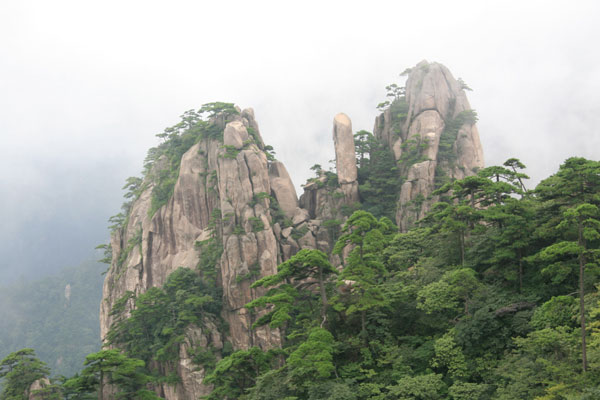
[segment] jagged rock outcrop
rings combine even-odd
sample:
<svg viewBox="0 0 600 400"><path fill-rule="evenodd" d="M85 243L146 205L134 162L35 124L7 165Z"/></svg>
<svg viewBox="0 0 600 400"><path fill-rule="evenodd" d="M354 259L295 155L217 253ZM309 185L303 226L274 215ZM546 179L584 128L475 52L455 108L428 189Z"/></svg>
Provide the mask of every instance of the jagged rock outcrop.
<svg viewBox="0 0 600 400"><path fill-rule="evenodd" d="M415 221L423 217L437 199L431 195L436 187L447 181L475 174L477 170L484 166L483 153L474 117L461 82L455 79L447 68L440 64L423 61L410 71L406 84L405 98L399 98L375 120L374 136L388 145L398 162L403 182L398 200L396 219L399 228L405 232Z"/></svg>
<svg viewBox="0 0 600 400"><path fill-rule="evenodd" d="M221 348L226 340L236 349L245 349L254 346L268 348L280 345L279 332L264 328L252 330L251 326L257 316L247 312L244 306L263 292L250 288L250 276L258 277L273 274L279 261L279 247L273 231L268 196L271 192L268 162L252 110L244 110L238 115L216 122L221 124L223 132L223 143L215 139L203 139L188 150L182 157L177 180L171 198L151 216L153 179L165 165L160 158L145 178L145 187L131 207L126 225L112 234L113 261L105 279L100 313L101 333L103 339L111 326L113 317L109 314L116 301L128 291L139 294L154 286L161 287L172 272L181 266L194 269L199 261L201 252L195 244L214 236L224 248L218 266L218 283L223 289L223 309L222 316L229 326L229 331L215 336L214 329L206 329L210 322L204 323L204 329L190 327L186 332L186 340L180 349L180 358L176 371L182 382L174 387L165 386L156 389L168 399L195 399L209 390L202 383L203 371L191 366L191 357L187 347L192 343L212 343L213 348ZM250 140L248 128L253 130L255 140ZM210 228L216 217L216 228Z"/></svg>

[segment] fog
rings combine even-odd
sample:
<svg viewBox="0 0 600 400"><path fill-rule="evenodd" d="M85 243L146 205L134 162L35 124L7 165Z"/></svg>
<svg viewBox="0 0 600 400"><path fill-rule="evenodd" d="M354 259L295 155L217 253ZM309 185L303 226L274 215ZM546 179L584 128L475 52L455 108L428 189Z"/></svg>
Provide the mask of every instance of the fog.
<svg viewBox="0 0 600 400"><path fill-rule="evenodd" d="M47 274L93 256L94 245L107 241L106 219L120 210L122 185L128 176L139 175L146 150L158 143L154 135L177 122L182 112L212 101L226 101L254 108L265 142L274 146L278 158L285 163L297 187L306 180L314 163L325 165L334 157L331 130L333 115L343 111L351 117L354 129L372 130L377 104L385 98L385 85L404 82L398 73L424 59L441 62L474 89L467 94L480 119L478 124L487 165L499 164L509 157L519 157L529 168L531 186L557 170L560 163L573 154L598 160L600 145L600 56L597 44L599 7L595 1L516 2L440 1L419 2L377 1L360 6L340 1L268 2L118 1L46 1L8 0L0 3L0 280L7 282L16 277Z"/></svg>

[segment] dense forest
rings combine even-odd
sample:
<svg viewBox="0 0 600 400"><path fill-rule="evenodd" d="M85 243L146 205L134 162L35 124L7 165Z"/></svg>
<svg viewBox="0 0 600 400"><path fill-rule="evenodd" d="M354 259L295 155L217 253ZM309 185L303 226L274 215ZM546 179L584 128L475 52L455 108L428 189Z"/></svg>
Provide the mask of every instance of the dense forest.
<svg viewBox="0 0 600 400"><path fill-rule="evenodd" d="M600 255L600 162L573 157L563 162L556 173L529 190L524 165L517 159L479 170L475 175L451 182L440 182L433 196L439 200L425 217L407 232L400 233L392 221L400 171L387 150L369 132L361 131L356 141L361 202L335 235L333 254L342 260L342 269L333 268L329 254L306 248L279 265L276 275L253 279L252 288L266 288L265 295L246 305L247 311L258 315L253 328L268 325L282 332L282 348L263 350L257 347L235 351L228 342L218 351L209 345L197 347L193 359L198 368L207 371L205 382L215 388L205 399L332 399L595 399L600 397L600 313L597 260ZM215 260L220 256L218 246L207 243L197 270L182 268L172 273L163 288L152 288L139 296L128 292L112 311L115 321L107 337L108 343L124 350L107 349L88 355L81 371L72 377L45 381L39 399L80 399L102 397L107 381L115 398L159 399L150 389L152 382L176 382L178 377L164 365L176 362L187 325L226 327L220 315L220 294L214 287ZM5 378L1 399L22 399L32 382L51 373L38 359L31 348L8 355L0 364L0 377ZM164 152L192 137L175 134L158 149ZM127 301L136 304L132 312L126 312ZM157 208L164 202L157 191ZM172 183L176 177L168 176L161 180ZM162 187L168 199L169 184Z"/></svg>

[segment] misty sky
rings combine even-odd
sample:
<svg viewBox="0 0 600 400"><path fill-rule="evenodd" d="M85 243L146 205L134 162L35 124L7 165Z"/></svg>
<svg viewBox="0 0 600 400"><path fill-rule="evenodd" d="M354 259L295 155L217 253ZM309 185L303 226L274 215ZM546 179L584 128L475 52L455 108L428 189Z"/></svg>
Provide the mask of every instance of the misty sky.
<svg viewBox="0 0 600 400"><path fill-rule="evenodd" d="M598 160L600 149L600 53L598 49L600 8L597 1L412 1L372 1L359 7L348 1L250 2L67 0L44 1L1 0L0 9L0 280L33 273L48 273L62 266L74 265L90 255L95 245L107 241L106 219L119 211L124 178L139 174L147 148L158 144L154 135L177 122L182 112L212 101L226 101L254 108L265 142L274 146L278 157L286 164L297 187L309 176L309 167L315 163L325 164L334 157L331 130L333 115L343 111L352 118L354 130L372 130L377 104L385 98L385 85L404 82L398 73L424 59L441 62L475 90L467 95L480 116L479 128L487 165L497 164L514 155L528 165L533 184L551 174L566 157L577 155Z"/></svg>

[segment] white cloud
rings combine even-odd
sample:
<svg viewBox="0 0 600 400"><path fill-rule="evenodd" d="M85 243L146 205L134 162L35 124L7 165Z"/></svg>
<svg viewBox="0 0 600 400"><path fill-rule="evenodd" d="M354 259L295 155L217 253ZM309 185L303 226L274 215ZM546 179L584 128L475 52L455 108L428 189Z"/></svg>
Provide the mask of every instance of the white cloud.
<svg viewBox="0 0 600 400"><path fill-rule="evenodd" d="M118 191L125 177L139 172L147 148L157 143L153 135L175 122L183 111L211 101L233 101L244 107L254 107L265 141L275 147L278 157L286 163L297 187L308 177L310 165L333 159L331 125L334 114L345 111L352 119L354 128L372 130L376 104L384 98L384 85L401 79L397 74L423 59L442 62L476 90L468 95L480 118L479 128L488 164L499 163L512 156L520 157L536 181L550 174L570 154L598 159L600 102L600 56L594 41L600 34L597 22L600 7L596 1L501 1L439 1L417 2L379 1L367 3L310 1L292 3L271 1L246 2L149 1L11 0L0 3L0 182L9 193L0 200L1 217L17 227L26 220L10 212L14 204L26 204L33 215L56 212L61 204L43 199L52 188L45 185L78 170L90 171L89 180L80 180L81 189L94 196L93 181L111 166L113 187L103 186L97 190Z"/></svg>

